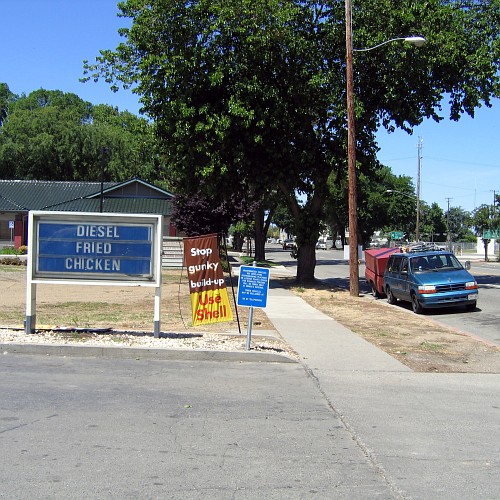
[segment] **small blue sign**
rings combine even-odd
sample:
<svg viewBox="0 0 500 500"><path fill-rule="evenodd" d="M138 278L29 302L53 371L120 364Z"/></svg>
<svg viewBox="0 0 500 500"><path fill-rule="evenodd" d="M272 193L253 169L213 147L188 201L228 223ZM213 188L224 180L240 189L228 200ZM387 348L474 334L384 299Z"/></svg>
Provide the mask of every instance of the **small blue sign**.
<svg viewBox="0 0 500 500"><path fill-rule="evenodd" d="M246 266L241 266L239 275L238 288L237 305L241 306L265 308L267 304L270 272L269 268L265 268Z"/></svg>
<svg viewBox="0 0 500 500"><path fill-rule="evenodd" d="M130 224L94 222L75 223L45 222L39 221L38 226L37 273L64 274L68 275L113 276L131 277L136 276L146 276L151 277L153 273L153 224Z"/></svg>

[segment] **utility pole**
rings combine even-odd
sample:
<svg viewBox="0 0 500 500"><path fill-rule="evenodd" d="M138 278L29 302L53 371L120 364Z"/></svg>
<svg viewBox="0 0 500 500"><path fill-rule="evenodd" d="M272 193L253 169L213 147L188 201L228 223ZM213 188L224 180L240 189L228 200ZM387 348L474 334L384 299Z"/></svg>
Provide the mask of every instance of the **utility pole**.
<svg viewBox="0 0 500 500"><path fill-rule="evenodd" d="M420 206L421 184L421 167L422 151L423 139L419 136L419 141L417 147L418 152L417 173L417 196L416 219L416 242L420 241Z"/></svg>
<svg viewBox="0 0 500 500"><path fill-rule="evenodd" d="M447 201L447 220L446 218L447 224L447 236L448 250L452 251L451 242L451 237L449 221L450 213L450 200L453 198L445 198Z"/></svg>
<svg viewBox="0 0 500 500"><path fill-rule="evenodd" d="M497 211L497 197L496 190L493 190L493 204L492 219L493 217L492 226L495 224L495 218ZM500 261L500 247L499 249L499 252L498 259L496 260ZM495 246L495 245L493 245L493 252L494 254ZM498 238L497 241L498 243Z"/></svg>
<svg viewBox="0 0 500 500"><path fill-rule="evenodd" d="M496 190L490 190L493 194L493 203L491 209L491 215L489 223L490 230L494 229L493 228L494 221L496 212Z"/></svg>
<svg viewBox="0 0 500 500"><path fill-rule="evenodd" d="M490 215L489 220L489 231L493 233L494 229L495 220L496 208L496 190L490 190L493 194L493 203L491 207ZM488 242L488 246L489 246L491 241L495 242L495 238L492 237ZM495 257L495 243L493 243L493 253ZM485 240L483 237L483 241L485 245L485 249L487 248L486 245ZM500 261L500 250L498 260Z"/></svg>
<svg viewBox="0 0 500 500"><path fill-rule="evenodd" d="M348 143L347 147L348 163L348 209L349 231L349 258L350 280L350 295L355 297L359 296L358 241L357 198L356 150L355 127L354 93L352 24L351 0L345 0L346 36L346 84Z"/></svg>

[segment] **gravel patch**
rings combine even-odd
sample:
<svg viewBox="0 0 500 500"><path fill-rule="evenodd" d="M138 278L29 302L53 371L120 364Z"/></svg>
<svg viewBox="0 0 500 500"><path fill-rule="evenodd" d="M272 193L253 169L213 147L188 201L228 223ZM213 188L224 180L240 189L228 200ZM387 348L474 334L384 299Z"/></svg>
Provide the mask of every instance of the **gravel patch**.
<svg viewBox="0 0 500 500"><path fill-rule="evenodd" d="M161 332L160 337L156 338L149 332L106 331L77 329L38 331L33 334L27 335L23 330L2 328L0 332L0 344L7 345L11 344L50 345L58 346L63 345L80 345L98 347L146 348L151 349L180 349L246 352L246 335L237 333L232 334L189 332L178 333L170 332ZM250 351L270 352L298 359L298 355L283 340L270 335L252 335L250 347Z"/></svg>

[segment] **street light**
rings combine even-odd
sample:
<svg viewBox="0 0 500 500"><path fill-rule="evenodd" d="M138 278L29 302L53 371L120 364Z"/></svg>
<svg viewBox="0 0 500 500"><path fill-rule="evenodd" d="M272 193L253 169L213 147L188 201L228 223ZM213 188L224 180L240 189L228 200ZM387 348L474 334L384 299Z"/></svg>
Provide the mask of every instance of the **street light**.
<svg viewBox="0 0 500 500"><path fill-rule="evenodd" d="M348 142L347 146L348 164L348 201L349 223L349 259L350 281L350 296L359 296L358 240L357 235L358 230L357 217L357 190L356 167L355 132L354 96L353 81L353 58L352 27L351 0L345 0L346 36L346 89L347 111ZM372 50L393 41L400 40L413 44L417 46L421 46L425 43L425 39L421 37L405 37L392 39L367 49L356 49L357 52Z"/></svg>
<svg viewBox="0 0 500 500"><path fill-rule="evenodd" d="M392 42L397 41L403 41L411 44L417 47L422 47L426 43L426 39L422 37L399 37L393 38L385 41L369 48L359 49L351 49L355 52L364 52L369 51L375 49Z"/></svg>

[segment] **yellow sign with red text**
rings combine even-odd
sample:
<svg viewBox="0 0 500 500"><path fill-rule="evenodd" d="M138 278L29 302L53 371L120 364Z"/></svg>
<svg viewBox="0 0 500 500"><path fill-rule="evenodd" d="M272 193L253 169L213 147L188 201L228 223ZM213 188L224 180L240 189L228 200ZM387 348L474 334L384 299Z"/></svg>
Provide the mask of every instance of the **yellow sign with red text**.
<svg viewBox="0 0 500 500"><path fill-rule="evenodd" d="M233 317L218 251L217 240L217 234L203 236L184 238L184 258L188 274L192 311L192 322L194 326L227 321L232 321Z"/></svg>

